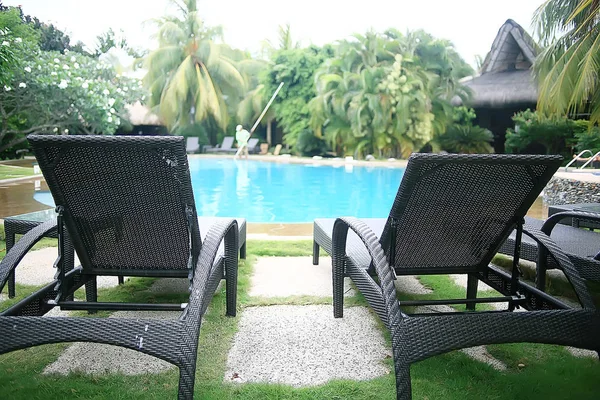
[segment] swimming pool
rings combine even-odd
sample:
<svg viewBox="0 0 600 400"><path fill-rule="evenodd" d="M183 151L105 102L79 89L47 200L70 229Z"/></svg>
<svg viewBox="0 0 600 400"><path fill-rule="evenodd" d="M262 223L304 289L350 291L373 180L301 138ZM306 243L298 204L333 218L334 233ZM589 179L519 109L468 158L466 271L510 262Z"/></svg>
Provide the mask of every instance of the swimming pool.
<svg viewBox="0 0 600 400"><path fill-rule="evenodd" d="M190 158L189 162L198 214L212 216L245 217L249 222L266 223L279 222L283 223L310 222L315 218L322 217L352 216L361 217L384 217L388 215L404 171L403 168L369 167L346 165L337 166L310 164L277 163L246 160L203 158Z"/></svg>
<svg viewBox="0 0 600 400"><path fill-rule="evenodd" d="M404 172L404 168L357 166L348 164L335 166L329 165L305 164L212 158L190 157L189 164L195 199L199 216L242 217L253 223L306 223L320 217L354 216L363 218L374 217L387 217ZM34 200L53 207L53 201L49 191L37 191L34 195Z"/></svg>

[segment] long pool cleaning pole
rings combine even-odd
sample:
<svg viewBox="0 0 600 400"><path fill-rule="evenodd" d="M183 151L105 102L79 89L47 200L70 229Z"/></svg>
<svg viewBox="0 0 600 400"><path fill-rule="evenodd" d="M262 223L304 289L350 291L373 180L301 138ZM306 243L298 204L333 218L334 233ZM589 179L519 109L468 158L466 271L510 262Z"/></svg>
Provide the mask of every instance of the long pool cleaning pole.
<svg viewBox="0 0 600 400"><path fill-rule="evenodd" d="M267 104L258 118L255 123L252 127L250 131L250 135L252 135L254 131L264 116L277 95L279 91L280 91L284 84L282 81ZM238 149L234 157L235 158L237 158L241 152L244 146L243 146L239 148Z"/></svg>
<svg viewBox="0 0 600 400"><path fill-rule="evenodd" d="M250 131L250 134L252 134L266 113L272 103L277 95L279 91L280 91L284 84L284 82L281 82L271 98L260 115L255 123L252 127Z"/></svg>

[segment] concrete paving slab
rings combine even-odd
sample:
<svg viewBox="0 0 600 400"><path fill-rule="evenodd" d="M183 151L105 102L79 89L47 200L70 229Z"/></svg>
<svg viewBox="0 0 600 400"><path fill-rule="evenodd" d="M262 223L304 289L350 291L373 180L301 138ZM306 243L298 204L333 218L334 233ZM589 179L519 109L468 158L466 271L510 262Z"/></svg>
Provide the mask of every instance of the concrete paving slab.
<svg viewBox="0 0 600 400"><path fill-rule="evenodd" d="M93 375L111 373L121 373L127 375L156 374L175 367L171 364L159 359L130 349L98 343L77 342L71 345L61 354L57 360L44 369L43 374L56 374L67 375L71 373L81 373ZM120 311L113 314L110 318L143 318L166 319L175 319L180 316L181 312L138 312Z"/></svg>
<svg viewBox="0 0 600 400"><path fill-rule="evenodd" d="M344 379L367 380L390 373L383 360L391 356L391 348L388 347L376 322L376 317L365 307L352 307L344 309L344 318L333 318L332 306L318 305L309 306L281 306L253 307L245 309L240 317L239 328L228 356L225 381L244 382L280 383L297 387L323 384L332 379Z"/></svg>
<svg viewBox="0 0 600 400"><path fill-rule="evenodd" d="M251 278L251 287L249 291L250 296L279 297L298 296L303 295L325 297L332 297L332 277L331 258L323 257L319 266L312 265L311 257L259 257L254 266L254 272ZM354 290L350 287L349 280L345 280L345 296L351 296L355 294Z"/></svg>
<svg viewBox="0 0 600 400"><path fill-rule="evenodd" d="M53 266L58 254L56 247L50 247L42 249L28 252L19 264L16 270L16 282L25 285L42 285L51 282L54 278L56 270ZM117 277L98 277L97 282L98 288L103 288L118 286L118 281ZM79 260L75 256L75 265L79 265Z"/></svg>

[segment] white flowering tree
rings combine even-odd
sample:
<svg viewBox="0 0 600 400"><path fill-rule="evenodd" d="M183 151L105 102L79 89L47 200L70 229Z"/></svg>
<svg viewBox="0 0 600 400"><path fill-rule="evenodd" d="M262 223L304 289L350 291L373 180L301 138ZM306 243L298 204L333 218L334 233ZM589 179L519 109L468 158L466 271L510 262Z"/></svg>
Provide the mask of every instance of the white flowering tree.
<svg viewBox="0 0 600 400"><path fill-rule="evenodd" d="M97 59L72 52L66 54L42 51L34 46L4 32L0 32L0 45L12 49L11 54L20 54L21 58L12 72L9 82L0 87L0 153L26 141L26 135L31 133L44 134L111 134L115 132L126 115L125 105L145 99L140 80L117 75L111 65L102 62Z"/></svg>

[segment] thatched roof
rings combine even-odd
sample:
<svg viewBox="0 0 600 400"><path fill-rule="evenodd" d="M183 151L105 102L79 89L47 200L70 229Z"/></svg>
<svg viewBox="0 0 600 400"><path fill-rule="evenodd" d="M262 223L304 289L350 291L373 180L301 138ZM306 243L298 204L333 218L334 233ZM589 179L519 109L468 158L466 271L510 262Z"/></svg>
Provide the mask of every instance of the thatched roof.
<svg viewBox="0 0 600 400"><path fill-rule="evenodd" d="M539 50L531 36L518 24L509 18L501 27L482 66L480 76L463 79L463 84L471 89L473 93L472 98L468 105L474 107L486 107L499 108L519 104L537 102L537 89L531 69ZM454 99L453 104L461 104L460 99Z"/></svg>

